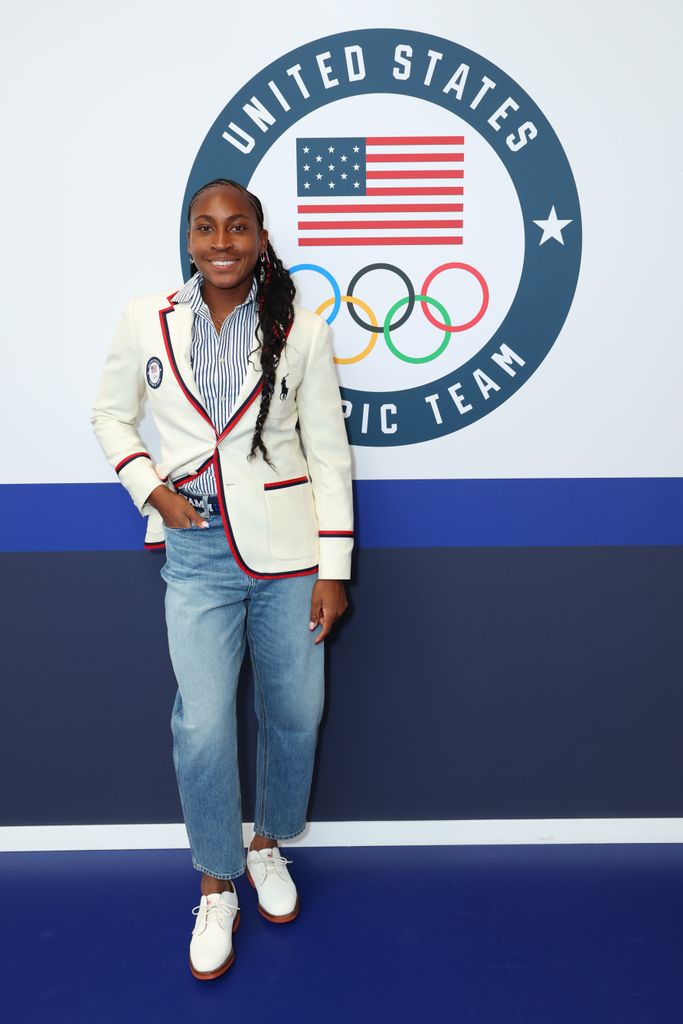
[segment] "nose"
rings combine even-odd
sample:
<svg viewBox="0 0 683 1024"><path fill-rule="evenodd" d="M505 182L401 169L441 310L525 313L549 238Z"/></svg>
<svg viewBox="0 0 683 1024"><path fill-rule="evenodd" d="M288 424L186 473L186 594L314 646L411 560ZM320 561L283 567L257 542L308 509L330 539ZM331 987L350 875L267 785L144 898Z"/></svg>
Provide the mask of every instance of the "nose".
<svg viewBox="0 0 683 1024"><path fill-rule="evenodd" d="M228 228L223 227L218 229L214 236L212 248L218 250L223 250L231 248L233 239L233 236Z"/></svg>

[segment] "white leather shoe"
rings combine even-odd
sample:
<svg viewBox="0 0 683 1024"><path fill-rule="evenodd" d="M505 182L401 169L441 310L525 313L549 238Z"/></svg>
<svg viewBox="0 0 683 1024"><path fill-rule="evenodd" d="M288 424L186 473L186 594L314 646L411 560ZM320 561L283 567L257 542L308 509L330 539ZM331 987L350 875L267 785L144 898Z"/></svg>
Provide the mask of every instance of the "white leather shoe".
<svg viewBox="0 0 683 1024"><path fill-rule="evenodd" d="M232 937L239 924L239 908L237 904L237 895L235 890L201 896L200 905L191 911L197 917L190 944L189 961L192 974L200 980L208 980L219 976L229 969L234 960Z"/></svg>
<svg viewBox="0 0 683 1024"><path fill-rule="evenodd" d="M258 910L267 920L277 923L284 923L292 920L299 914L299 899L296 888L285 865L292 863L280 854L279 849L278 847L248 851L246 872L248 880L256 889L259 901Z"/></svg>

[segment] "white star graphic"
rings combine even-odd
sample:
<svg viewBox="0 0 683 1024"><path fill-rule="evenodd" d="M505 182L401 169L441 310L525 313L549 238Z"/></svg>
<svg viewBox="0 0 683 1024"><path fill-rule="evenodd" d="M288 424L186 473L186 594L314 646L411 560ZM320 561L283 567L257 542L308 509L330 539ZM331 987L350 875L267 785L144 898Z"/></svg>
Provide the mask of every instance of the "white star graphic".
<svg viewBox="0 0 683 1024"><path fill-rule="evenodd" d="M347 174L346 173L342 173L341 175L341 179L344 180L347 178Z"/></svg>
<svg viewBox="0 0 683 1024"><path fill-rule="evenodd" d="M346 162L347 158L346 154L341 156L341 161L344 162Z"/></svg>
<svg viewBox="0 0 683 1024"><path fill-rule="evenodd" d="M316 161L319 162L323 161L322 160L322 156L321 155L317 155L316 157Z"/></svg>
<svg viewBox="0 0 683 1024"><path fill-rule="evenodd" d="M354 164L353 167L354 170L359 170L359 164Z"/></svg>
<svg viewBox="0 0 683 1024"><path fill-rule="evenodd" d="M548 239L553 238L564 245L564 241L562 235L562 230L573 221L571 220L562 220L558 219L556 213L554 205L553 205L547 219L543 220L534 220L534 223L544 231L538 245L544 244Z"/></svg>
<svg viewBox="0 0 683 1024"><path fill-rule="evenodd" d="M309 189L310 187L310 183L307 182L303 184L305 189Z"/></svg>
<svg viewBox="0 0 683 1024"><path fill-rule="evenodd" d="M307 172L310 168L310 165L306 164L303 166L303 170Z"/></svg>
<svg viewBox="0 0 683 1024"><path fill-rule="evenodd" d="M330 164L329 166L328 164L328 168L331 172L332 171L335 169L335 165L334 164Z"/></svg>
<svg viewBox="0 0 683 1024"><path fill-rule="evenodd" d="M329 188L334 189L335 185L333 182L329 182Z"/></svg>
<svg viewBox="0 0 683 1024"><path fill-rule="evenodd" d="M309 148L310 147L306 146L302 148L304 153L308 153L309 152Z"/></svg>
<svg viewBox="0 0 683 1024"><path fill-rule="evenodd" d="M353 148L353 152L359 152L359 148L358 146L354 146Z"/></svg>
<svg viewBox="0 0 683 1024"><path fill-rule="evenodd" d="M331 153L335 152L334 151L334 146L329 146L328 148L328 152Z"/></svg>
<svg viewBox="0 0 683 1024"><path fill-rule="evenodd" d="M359 188L359 183L357 182L354 183L354 188Z"/></svg>
<svg viewBox="0 0 683 1024"><path fill-rule="evenodd" d="M322 179L322 175L323 174L319 173L317 174L316 175L316 179L318 180Z"/></svg>

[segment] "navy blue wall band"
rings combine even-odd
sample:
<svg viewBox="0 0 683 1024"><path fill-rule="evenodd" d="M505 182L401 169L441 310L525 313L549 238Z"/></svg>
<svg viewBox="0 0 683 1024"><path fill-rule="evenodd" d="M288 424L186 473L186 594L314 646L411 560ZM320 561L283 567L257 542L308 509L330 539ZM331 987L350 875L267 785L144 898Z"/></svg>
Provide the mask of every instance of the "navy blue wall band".
<svg viewBox="0 0 683 1024"><path fill-rule="evenodd" d="M461 480L365 480L354 483L357 544L365 548L412 547L683 545L683 478L665 478L597 478ZM0 485L0 551L141 550L145 525L122 485L113 484L32 484Z"/></svg>
<svg viewBox="0 0 683 1024"><path fill-rule="evenodd" d="M350 606L329 642L325 712L310 811L311 820L647 817L682 816L680 723L683 718L683 688L680 684L680 623L683 598L683 547L464 548L363 550L358 554L358 583L349 586ZM8 780L0 806L0 825L182 821L173 769L170 721L176 686L169 657L164 615L163 557L138 552L0 554L3 643L3 712L0 718L0 776ZM237 691L245 820L253 820L256 727L250 683Z"/></svg>

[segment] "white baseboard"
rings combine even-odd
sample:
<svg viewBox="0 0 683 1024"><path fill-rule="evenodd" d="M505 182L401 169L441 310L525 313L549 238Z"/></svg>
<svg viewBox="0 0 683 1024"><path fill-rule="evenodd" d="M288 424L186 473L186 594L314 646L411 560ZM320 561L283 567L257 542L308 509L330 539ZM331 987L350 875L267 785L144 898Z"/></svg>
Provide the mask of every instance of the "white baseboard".
<svg viewBox="0 0 683 1024"><path fill-rule="evenodd" d="M310 822L302 836L279 843L283 847L307 846L315 847L554 844L667 843L683 843L683 818L610 818L606 819L545 819ZM126 824L14 826L0 827L0 852L33 851L168 849L188 849L189 845L184 824ZM251 823L244 823L244 841L247 846L253 834Z"/></svg>

